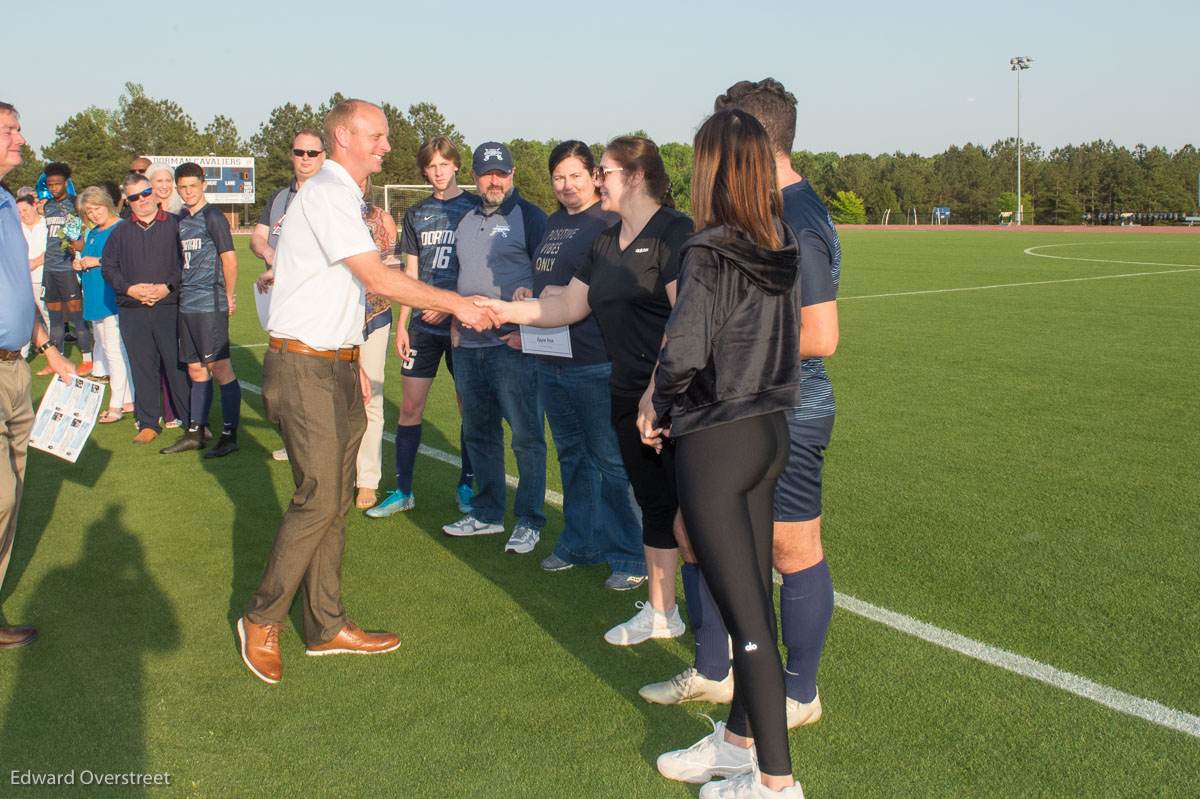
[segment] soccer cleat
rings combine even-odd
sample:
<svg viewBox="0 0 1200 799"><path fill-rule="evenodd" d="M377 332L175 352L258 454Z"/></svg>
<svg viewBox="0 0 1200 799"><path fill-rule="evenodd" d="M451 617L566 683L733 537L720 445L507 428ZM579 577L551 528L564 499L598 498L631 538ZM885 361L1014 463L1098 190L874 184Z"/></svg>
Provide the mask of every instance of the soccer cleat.
<svg viewBox="0 0 1200 799"><path fill-rule="evenodd" d="M645 575L637 575L620 572L614 572L604 581L604 587L610 590L619 591L625 591L634 589L644 584L647 579Z"/></svg>
<svg viewBox="0 0 1200 799"><path fill-rule="evenodd" d="M202 428L185 432L175 443L159 450L160 454L174 454L187 451L201 450L205 448L205 443Z"/></svg>
<svg viewBox="0 0 1200 799"><path fill-rule="evenodd" d="M563 571L573 568L575 564L566 561L552 552L540 564L540 568L546 571L551 572Z"/></svg>
<svg viewBox="0 0 1200 799"><path fill-rule="evenodd" d="M398 512L410 510L415 507L415 498L413 494L395 490L390 492L384 500L378 505L365 511L366 516L372 518L385 518Z"/></svg>
<svg viewBox="0 0 1200 799"><path fill-rule="evenodd" d="M755 747L743 748L725 741L725 722L716 722L704 715L713 725L713 732L698 741L689 748L667 752L659 756L656 763L659 773L668 779L695 784L707 783L715 777L729 778L752 772L754 768Z"/></svg>
<svg viewBox="0 0 1200 799"><path fill-rule="evenodd" d="M668 612L657 611L647 602L638 601L634 605L639 608L639 612L629 620L612 628L606 632L604 638L610 644L621 646L635 645L651 638L673 638L683 635L686 628L680 617L677 605Z"/></svg>
<svg viewBox="0 0 1200 799"><path fill-rule="evenodd" d="M479 520L472 514L468 514L457 522L442 527L444 534L455 537L463 537L503 533L504 529L502 524L490 523Z"/></svg>
<svg viewBox="0 0 1200 799"><path fill-rule="evenodd" d="M237 441L236 429L229 429L222 432L220 439L213 449L205 453L204 458L208 459L223 457L240 449L240 447Z"/></svg>
<svg viewBox="0 0 1200 799"><path fill-rule="evenodd" d="M47 365L36 373L39 376L44 376L49 375L54 373L54 369L51 365Z"/></svg>
<svg viewBox="0 0 1200 799"><path fill-rule="evenodd" d="M778 791L772 790L761 783L761 775L756 764L751 770L722 781L712 781L702 787L699 794L702 799L804 799L803 792L798 782Z"/></svg>
<svg viewBox="0 0 1200 799"><path fill-rule="evenodd" d="M85 376L89 376L92 372L94 368L94 363L90 360L84 360L80 365L76 373L81 377Z"/></svg>
<svg viewBox="0 0 1200 799"><path fill-rule="evenodd" d="M822 707L818 692L811 702L803 703L789 697L786 701L787 723L788 729L815 723L822 718Z"/></svg>
<svg viewBox="0 0 1200 799"><path fill-rule="evenodd" d="M471 513L472 509L471 501L475 494L471 486L464 484L459 484L456 489L456 495L457 505L460 512L466 514Z"/></svg>
<svg viewBox="0 0 1200 799"><path fill-rule="evenodd" d="M540 531L525 524L518 524L515 528L505 547L505 552L520 554L525 554L532 551L540 539Z"/></svg>
<svg viewBox="0 0 1200 799"><path fill-rule="evenodd" d="M733 698L734 680L732 668L725 678L719 681L707 678L695 668L689 668L667 681L643 686L638 692L641 697L648 702L666 705L671 705L694 701L702 701L720 704L729 704Z"/></svg>

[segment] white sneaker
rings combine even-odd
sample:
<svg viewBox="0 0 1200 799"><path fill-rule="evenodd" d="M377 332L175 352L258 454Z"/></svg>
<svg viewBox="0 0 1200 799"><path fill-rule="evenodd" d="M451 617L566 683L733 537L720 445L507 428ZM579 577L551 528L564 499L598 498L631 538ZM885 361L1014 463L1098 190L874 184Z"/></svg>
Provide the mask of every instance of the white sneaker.
<svg viewBox="0 0 1200 799"><path fill-rule="evenodd" d="M640 611L628 621L615 626L605 633L604 639L610 644L624 646L637 644L652 638L674 638L683 635L686 628L680 617L677 605L666 613L654 609L649 602L635 602Z"/></svg>
<svg viewBox="0 0 1200 799"><path fill-rule="evenodd" d="M777 791L770 789L761 783L761 777L757 764L753 764L752 770L722 781L712 781L702 787L699 794L700 799L805 799L800 784L796 782L784 789Z"/></svg>
<svg viewBox="0 0 1200 799"><path fill-rule="evenodd" d="M789 697L786 701L787 725L788 729L815 723L822 718L822 707L818 692L812 701L807 703L802 703Z"/></svg>
<svg viewBox="0 0 1200 799"><path fill-rule="evenodd" d="M713 732L686 749L671 751L660 755L657 761L657 769L665 778L694 784L705 783L716 777L732 777L751 772L754 768L755 758L754 747L744 748L732 744L724 740L726 724L722 722L714 722L710 717L705 716L713 725Z"/></svg>
<svg viewBox="0 0 1200 799"><path fill-rule="evenodd" d="M446 525L442 528L444 533L450 536L461 537L501 533L505 532L502 524L490 523L479 520L470 513L457 522Z"/></svg>
<svg viewBox="0 0 1200 799"><path fill-rule="evenodd" d="M540 531L523 524L518 524L515 528L505 547L505 552L520 554L525 554L532 551L540 539Z"/></svg>
<svg viewBox="0 0 1200 799"><path fill-rule="evenodd" d="M288 461L289 457L286 448L282 448L272 452L272 458L276 461Z"/></svg>
<svg viewBox="0 0 1200 799"><path fill-rule="evenodd" d="M667 681L645 685L637 693L648 702L669 705L693 701L703 701L720 704L728 704L732 700L734 685L733 672L731 668L725 679L718 681L707 678L695 668L689 668Z"/></svg>

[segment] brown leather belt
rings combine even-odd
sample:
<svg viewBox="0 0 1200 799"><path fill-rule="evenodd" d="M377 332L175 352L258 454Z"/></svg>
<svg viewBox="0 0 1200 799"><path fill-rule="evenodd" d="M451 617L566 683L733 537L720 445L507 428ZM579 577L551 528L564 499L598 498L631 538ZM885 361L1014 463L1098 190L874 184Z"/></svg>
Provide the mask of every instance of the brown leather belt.
<svg viewBox="0 0 1200 799"><path fill-rule="evenodd" d="M23 358L23 357L20 351L12 351L0 349L0 362L15 361Z"/></svg>
<svg viewBox="0 0 1200 799"><path fill-rule="evenodd" d="M357 346L335 350L318 350L311 348L296 340L273 337L269 337L269 348L273 350L290 352L333 360L334 359L345 361L357 361L359 357L359 350Z"/></svg>

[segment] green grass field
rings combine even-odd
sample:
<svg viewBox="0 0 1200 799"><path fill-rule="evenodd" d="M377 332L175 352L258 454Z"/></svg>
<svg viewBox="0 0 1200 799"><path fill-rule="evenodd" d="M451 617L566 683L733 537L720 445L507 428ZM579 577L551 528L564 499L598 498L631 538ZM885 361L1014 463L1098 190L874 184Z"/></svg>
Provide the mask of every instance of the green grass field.
<svg viewBox="0 0 1200 799"><path fill-rule="evenodd" d="M349 612L363 627L399 632L400 652L372 658L305 658L297 610L283 642L284 679L273 687L254 679L239 659L234 625L258 579L291 486L290 469L268 457L282 440L261 414L261 396L246 391L240 453L215 461L132 446L133 421L98 427L77 465L33 451L3 606L8 622L36 624L43 635L36 645L0 654L0 794L241 797L687 797L697 789L661 779L652 765L659 752L690 744L710 728L699 712L725 718L725 707L646 705L635 690L690 666L692 637L613 648L600 637L645 595L603 591L604 566L547 574L537 569L562 522L554 506L541 545L529 556L504 555L502 536L452 541L439 528L458 517L451 495L458 469L431 458L418 459L415 511L379 522L351 513L342 587ZM826 466L824 544L838 592L1178 711L1195 726L1200 710L1200 401L1196 343L1200 330L1200 237L1185 235L845 231L838 354L829 360L840 412ZM1200 797L1200 739L936 645L839 608L835 613L819 680L826 718L790 734L795 768L809 797ZM252 284L258 263L239 239L241 309L233 320L235 369L245 383L260 384L264 336L252 311ZM439 377L427 416L424 444L457 455L458 425L450 381ZM169 772L170 788L81 787L84 773ZM76 770L76 788L24 788L10 783L15 775ZM389 360L385 430L395 429L400 383L395 358ZM383 490L391 487L391 445L385 442ZM560 489L552 448L549 488Z"/></svg>

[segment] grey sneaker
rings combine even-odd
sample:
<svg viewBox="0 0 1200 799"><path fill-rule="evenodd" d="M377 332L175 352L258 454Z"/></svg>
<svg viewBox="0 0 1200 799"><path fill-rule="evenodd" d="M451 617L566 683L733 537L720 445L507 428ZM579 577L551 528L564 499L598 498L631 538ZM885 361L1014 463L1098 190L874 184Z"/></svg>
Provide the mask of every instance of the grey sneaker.
<svg viewBox="0 0 1200 799"><path fill-rule="evenodd" d="M568 570L574 567L574 564L567 562L552 552L552 553L541 562L540 568L546 571L553 572Z"/></svg>
<svg viewBox="0 0 1200 799"><path fill-rule="evenodd" d="M610 644L622 646L635 645L651 638L673 638L683 635L686 628L680 617L678 606L673 607L668 613L654 609L649 602L638 601L634 604L640 611L628 621L615 626L605 633L604 639Z"/></svg>
<svg viewBox="0 0 1200 799"><path fill-rule="evenodd" d="M515 528L505 547L505 552L520 554L525 554L532 551L540 539L540 531L524 524L518 524Z"/></svg>
<svg viewBox="0 0 1200 799"><path fill-rule="evenodd" d="M457 522L442 527L444 534L455 537L463 537L501 533L505 532L502 524L490 523L479 520L470 513Z"/></svg>
<svg viewBox="0 0 1200 799"><path fill-rule="evenodd" d="M695 668L689 668L667 681L643 686L637 693L648 702L667 705L671 705L694 701L702 701L720 704L728 704L733 698L734 680L732 668L723 680L718 681L707 678Z"/></svg>
<svg viewBox="0 0 1200 799"><path fill-rule="evenodd" d="M712 722L711 717L705 716L713 725L713 732L686 749L671 751L660 755L657 761L657 769L665 778L694 784L707 783L715 777L730 778L752 772L755 766L755 747L744 748L725 742L725 722Z"/></svg>
<svg viewBox="0 0 1200 799"><path fill-rule="evenodd" d="M787 725L788 729L815 723L822 718L822 707L818 692L811 702L803 703L789 697L786 701Z"/></svg>
<svg viewBox="0 0 1200 799"><path fill-rule="evenodd" d="M645 575L636 575L619 572L613 572L606 580L604 584L605 588L616 591L625 591L634 589L642 585L647 579Z"/></svg>

